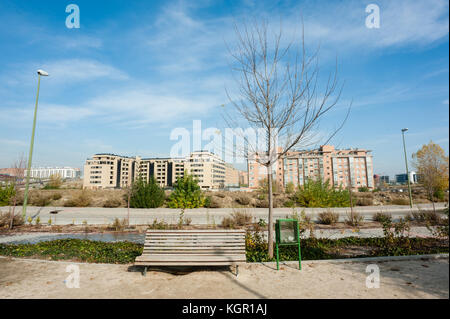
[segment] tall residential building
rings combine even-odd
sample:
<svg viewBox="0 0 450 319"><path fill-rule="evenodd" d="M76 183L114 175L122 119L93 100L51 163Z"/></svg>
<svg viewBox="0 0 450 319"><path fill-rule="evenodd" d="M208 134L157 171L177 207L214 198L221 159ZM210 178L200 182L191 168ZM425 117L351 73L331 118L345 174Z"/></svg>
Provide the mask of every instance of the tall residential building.
<svg viewBox="0 0 450 319"><path fill-rule="evenodd" d="M227 163L226 165L225 174L225 187L239 187L240 185L240 171L236 169L230 164Z"/></svg>
<svg viewBox="0 0 450 319"><path fill-rule="evenodd" d="M41 179L48 179L52 175L57 175L64 179L73 179L81 177L81 172L79 168L65 167L39 167L35 168L31 168L30 173L30 178ZM24 171L24 176L27 176L27 168Z"/></svg>
<svg viewBox="0 0 450 319"><path fill-rule="evenodd" d="M225 181L226 169L225 162L218 156L211 152L201 150L203 151L198 151L192 152L186 160L185 166L188 173L194 176L194 178L197 178L199 185L202 189L212 189L223 188L225 185Z"/></svg>
<svg viewBox="0 0 450 319"><path fill-rule="evenodd" d="M121 188L129 186L137 179L141 178L148 182L152 175L161 187L173 187L178 178L184 176L185 171L197 178L202 189L209 189L224 188L226 181L226 168L225 163L219 156L207 151L198 151L191 153L187 158L153 158L129 157L112 154L96 154L92 158L87 160L84 166L84 173L83 188L97 189L98 188Z"/></svg>
<svg viewBox="0 0 450 319"><path fill-rule="evenodd" d="M361 149L336 149L331 145L324 145L316 150L302 150L289 152L279 159L277 163L272 168L272 172L274 179L280 186L284 187L289 183L293 183L294 186L303 185L309 179L315 180L320 179L324 181L329 181L330 185L337 187L339 186L346 187L351 183L352 187L356 188L364 186L370 188L374 188L373 175L372 156L369 150ZM259 185L259 181L267 177L267 169L254 160L248 161L249 183L249 188L257 188Z"/></svg>

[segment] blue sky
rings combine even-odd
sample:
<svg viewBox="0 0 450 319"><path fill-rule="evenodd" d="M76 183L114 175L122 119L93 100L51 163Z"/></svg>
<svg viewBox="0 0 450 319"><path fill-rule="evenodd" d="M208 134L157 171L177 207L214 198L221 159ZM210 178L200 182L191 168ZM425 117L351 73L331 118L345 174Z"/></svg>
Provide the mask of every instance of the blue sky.
<svg viewBox="0 0 450 319"><path fill-rule="evenodd" d="M42 68L50 73L50 77L42 79L33 161L34 166L69 166L82 167L85 159L98 152L109 152L132 156L168 156L174 142L169 139L171 130L177 126L192 130L192 120L202 120L202 128L225 127L220 115L223 105L230 107L224 89L236 90L229 66L231 60L226 47L236 42L233 23L247 19L267 19L271 25L278 27L281 20L284 33L293 37L303 18L307 48L315 49L320 43L320 64L324 74L333 69L337 56L339 65L339 78L346 82L339 106L324 122L324 131L340 120L345 113L345 106L353 99L352 113L345 126L331 142L340 148L359 147L373 150L375 173L393 175L404 171L400 128L408 127L407 148L409 156L431 140L441 145L448 154L449 136L449 8L446 1L159 1L18 1L1 0L0 5L0 34L2 67L0 71L0 167L8 167L22 154L28 153L37 81L36 69ZM380 7L381 24L379 29L369 29L365 27L366 5L374 3ZM81 26L78 30L65 28L66 6L71 3L79 5Z"/></svg>

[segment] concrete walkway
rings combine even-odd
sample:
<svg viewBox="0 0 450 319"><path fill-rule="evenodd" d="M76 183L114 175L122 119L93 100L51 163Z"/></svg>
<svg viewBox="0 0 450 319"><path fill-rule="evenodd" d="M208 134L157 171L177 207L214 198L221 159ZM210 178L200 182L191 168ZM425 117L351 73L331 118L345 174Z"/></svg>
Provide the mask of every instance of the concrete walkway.
<svg viewBox="0 0 450 319"><path fill-rule="evenodd" d="M50 217L52 218L52 224L62 225L73 224L82 224L85 220L89 225L100 224L109 224L113 222L115 218L127 218L127 208L75 207L39 207L29 206L27 209L27 216L31 216L34 219L40 216L41 223L46 224ZM155 219L175 224L179 221L180 209L160 208L154 209L130 209L130 224L135 225L152 223ZM363 215L366 221L372 221L372 215L378 212L390 213L394 219L406 216L412 211L424 210L428 211L432 210L432 204L421 204L413 207L396 205L384 206L367 206L355 207L354 211L358 212ZM211 224L220 224L223 218L228 216L233 212L233 208L199 208L185 210L184 218L190 218L192 224L200 225ZM244 210L251 214L256 220L263 219L267 221L268 208L239 208L236 210ZM313 220L317 220L318 213L328 210L325 208L302 208L298 207L294 210L299 214L303 210L308 214L310 214ZM293 208L274 208L274 218L284 218L293 214ZM339 214L342 222L350 212L350 208L331 208L330 210ZM436 203L436 209L443 209L447 203ZM1 207L0 211L4 212L8 212L8 207ZM15 212L21 212L23 207L17 206ZM58 214L50 214L51 211L58 211Z"/></svg>

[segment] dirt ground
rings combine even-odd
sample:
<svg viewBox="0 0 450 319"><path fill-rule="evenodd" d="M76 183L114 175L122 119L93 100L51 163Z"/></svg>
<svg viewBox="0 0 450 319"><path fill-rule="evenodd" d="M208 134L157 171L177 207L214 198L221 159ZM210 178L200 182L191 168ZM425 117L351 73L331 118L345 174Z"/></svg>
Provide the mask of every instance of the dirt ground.
<svg viewBox="0 0 450 319"><path fill-rule="evenodd" d="M80 268L80 288L67 288L64 281L71 274L65 270L72 263L4 258L0 258L0 298L181 298L340 298L449 298L449 259L438 259L376 262L380 270L380 288L366 288L366 267L373 262L338 263L330 261L324 262L307 261L303 263L303 269L299 272L295 264L281 265L281 270L277 271L274 264L245 264L240 266L238 278L227 268L215 268L149 269L146 277L141 276L141 269L128 265L89 264L73 263Z"/></svg>

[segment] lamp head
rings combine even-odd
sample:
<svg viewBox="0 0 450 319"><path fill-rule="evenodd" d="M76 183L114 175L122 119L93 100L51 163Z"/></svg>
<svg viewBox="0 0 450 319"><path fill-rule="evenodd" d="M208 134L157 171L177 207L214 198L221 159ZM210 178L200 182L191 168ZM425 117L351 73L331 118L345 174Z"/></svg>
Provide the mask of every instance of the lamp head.
<svg viewBox="0 0 450 319"><path fill-rule="evenodd" d="M404 132L408 131L408 128L404 128L400 131Z"/></svg>
<svg viewBox="0 0 450 319"><path fill-rule="evenodd" d="M49 76L49 74L45 71L40 69L36 71L38 72L37 73L42 76Z"/></svg>

